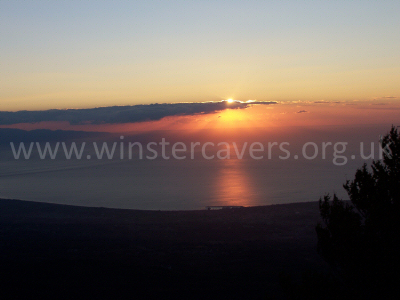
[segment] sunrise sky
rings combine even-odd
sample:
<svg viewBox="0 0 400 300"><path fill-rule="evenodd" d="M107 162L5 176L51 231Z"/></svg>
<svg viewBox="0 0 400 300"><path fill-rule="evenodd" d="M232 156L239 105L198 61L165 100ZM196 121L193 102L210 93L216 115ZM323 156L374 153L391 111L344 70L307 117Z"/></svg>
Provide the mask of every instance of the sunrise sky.
<svg viewBox="0 0 400 300"><path fill-rule="evenodd" d="M400 95L400 76L399 1L62 1L0 1L0 8L0 111L36 110L180 102L218 101L228 99L288 102L301 100L305 104L323 100L332 102L377 101L395 101ZM298 117L295 107L292 116Z"/></svg>

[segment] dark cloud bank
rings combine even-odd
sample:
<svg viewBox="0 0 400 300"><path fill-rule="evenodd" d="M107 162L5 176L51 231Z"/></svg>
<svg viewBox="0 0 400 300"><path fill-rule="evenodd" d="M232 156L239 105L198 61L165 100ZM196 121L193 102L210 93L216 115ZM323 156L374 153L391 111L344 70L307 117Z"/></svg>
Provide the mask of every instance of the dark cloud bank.
<svg viewBox="0 0 400 300"><path fill-rule="evenodd" d="M172 116L193 115L205 113L213 113L227 109L243 109L255 104L270 105L278 102L241 102L237 101L230 103L226 101L219 102L189 103L163 104L156 104L142 105L105 107L86 109L69 109L61 110L57 109L41 111L24 111L10 112L0 111L0 125L8 125L20 123L32 123L48 121L67 121L71 124L87 124L122 123L128 123L148 121L156 121L168 116Z"/></svg>

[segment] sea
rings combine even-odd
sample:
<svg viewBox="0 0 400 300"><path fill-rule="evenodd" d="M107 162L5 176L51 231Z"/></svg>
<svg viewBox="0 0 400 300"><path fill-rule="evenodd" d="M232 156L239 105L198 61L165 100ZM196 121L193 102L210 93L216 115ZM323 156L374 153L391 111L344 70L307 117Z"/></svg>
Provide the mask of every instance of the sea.
<svg viewBox="0 0 400 300"><path fill-rule="evenodd" d="M349 199L343 187L345 182L354 178L355 171L365 163L370 164L373 160L360 157L359 148L360 141L364 141L366 145L365 155L370 153L369 142L377 142L374 147L378 146L379 137L377 133L383 130L369 130L363 137L359 131L353 131L353 136L339 133L331 136L332 143L351 140L345 152L339 155L346 155L346 164L343 158L334 161L333 151L327 152L324 159L320 154L311 160L315 148L309 144L305 155L301 155L301 150L305 143L311 143L312 132L297 141L297 158L292 150L288 159L281 159L277 156L268 159L267 150L257 153L257 160L247 153L241 158L232 154L230 158L218 159L215 148L213 159L205 159L198 151L192 160L188 154L186 159L164 158L160 156L154 159L140 158L136 151L131 159L122 159L117 155L111 159L93 159L95 152L85 151L82 159L67 159L61 155L54 159L48 158L42 159L37 155L30 159L23 158L15 159L10 145L4 144L0 149L0 197L4 198L83 206L102 207L147 210L193 210L204 209L209 206L255 206L302 202L317 201L326 194L336 194L343 199ZM319 148L322 140L328 140L326 133L316 134L315 143ZM286 157L286 153L281 151L276 153ZM262 153L264 159L258 159ZM243 146L243 138L239 147ZM234 152L232 144L230 150ZM286 144L283 148L289 148Z"/></svg>

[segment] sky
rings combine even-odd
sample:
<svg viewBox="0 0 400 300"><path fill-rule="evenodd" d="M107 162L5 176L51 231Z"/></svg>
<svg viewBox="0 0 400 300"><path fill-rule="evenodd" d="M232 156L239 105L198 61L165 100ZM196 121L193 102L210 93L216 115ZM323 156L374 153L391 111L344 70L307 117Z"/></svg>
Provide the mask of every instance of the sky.
<svg viewBox="0 0 400 300"><path fill-rule="evenodd" d="M163 103L216 101L224 99L271 101L282 103L301 102L305 104L320 101L336 102L373 101L384 99L394 101L400 96L400 76L399 1L9 1L1 0L0 7L0 111L38 110Z"/></svg>

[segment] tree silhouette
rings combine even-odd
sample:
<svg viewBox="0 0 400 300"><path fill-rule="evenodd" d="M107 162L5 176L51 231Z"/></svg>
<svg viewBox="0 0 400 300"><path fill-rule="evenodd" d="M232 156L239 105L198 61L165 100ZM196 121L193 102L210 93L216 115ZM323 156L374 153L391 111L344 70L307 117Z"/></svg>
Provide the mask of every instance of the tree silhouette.
<svg viewBox="0 0 400 300"><path fill-rule="evenodd" d="M400 242L400 133L392 126L391 130L381 141L383 151L382 160L374 160L369 170L366 164L356 171L354 180L345 182L344 187L351 201L342 201L335 195L331 196L327 195L321 199L319 204L322 221L316 228L318 240L318 249L323 258L331 265L336 278L342 287L346 298L365 299L391 298L393 292L397 293L397 288L400 278L400 254L399 250Z"/></svg>

